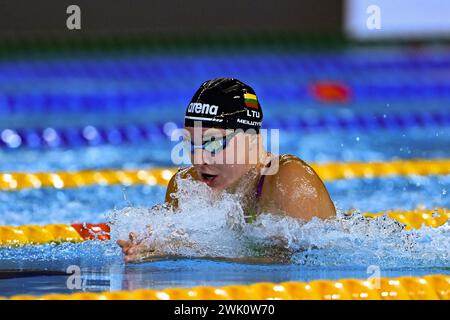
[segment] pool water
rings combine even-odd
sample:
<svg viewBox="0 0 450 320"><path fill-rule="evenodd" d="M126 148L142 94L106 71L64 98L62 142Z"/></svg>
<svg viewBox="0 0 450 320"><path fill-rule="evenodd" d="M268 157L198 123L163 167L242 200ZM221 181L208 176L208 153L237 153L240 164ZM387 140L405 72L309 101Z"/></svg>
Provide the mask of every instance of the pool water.
<svg viewBox="0 0 450 320"><path fill-rule="evenodd" d="M144 124L150 127L169 123L170 127L182 123L183 109L198 85L206 79L221 75L232 75L253 85L265 110L265 127L280 129L280 153L296 154L307 162L388 161L396 159L450 158L450 124L447 120L450 113L450 57L448 48L426 47L412 55L410 48L376 48L375 52L356 47L345 50L313 53L297 52L251 52L227 54L199 55L180 54L165 56L151 54L57 57L50 59L0 60L0 131L51 127L60 130L90 126L109 127ZM450 231L448 222L440 227L406 231L389 219L341 218L333 222L314 221L299 225L290 220L273 221L271 217L261 217L254 226L245 226L237 233L226 228L230 217L237 218L232 202L225 200L220 208L203 204L199 210L188 208L179 215L159 215L148 208L163 201L165 190L163 186L119 186L115 185L61 189L47 188L0 192L0 225L38 224L113 221L112 240L0 248L0 295L60 293L80 291L130 290L140 288L189 287L200 285L214 286L260 282L307 281L315 279L368 278L374 265L384 277L405 275L450 274ZM32 145L25 138L19 143L4 140L0 146L0 172L64 171L85 169L171 167L170 152L174 144L165 133L150 139L130 139L113 143L97 140L78 144L46 136L47 146ZM325 182L339 212L354 209L364 212L443 208L450 208L450 175L348 179ZM176 252L189 257L125 265L114 240L125 237L143 218L155 227L155 239L163 247L176 230L199 245L197 250L182 248ZM253 264L202 259L219 253L229 257L246 253L245 241L273 244L273 233L281 233L295 253L289 264ZM349 101L324 103L314 99L308 88L313 82L331 80L346 84L353 94ZM388 126L373 122L344 126L332 123L354 117L370 117L376 114L385 118L404 117ZM69 266L79 266L83 282L79 288L67 287ZM424 116L417 121L407 118L413 111ZM425 114L439 112L439 119L428 119ZM317 125L317 119L328 119L327 125ZM302 119L302 125L289 123L294 118Z"/></svg>

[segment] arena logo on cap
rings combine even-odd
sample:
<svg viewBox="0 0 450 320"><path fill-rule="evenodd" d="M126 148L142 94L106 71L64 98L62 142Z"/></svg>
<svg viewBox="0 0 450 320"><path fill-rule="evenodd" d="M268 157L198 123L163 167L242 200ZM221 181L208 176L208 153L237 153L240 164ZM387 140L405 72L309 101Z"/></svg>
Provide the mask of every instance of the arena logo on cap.
<svg viewBox="0 0 450 320"><path fill-rule="evenodd" d="M201 114L217 115L218 110L218 106L216 105L205 104L199 103L190 103L188 108L188 112L192 113Z"/></svg>

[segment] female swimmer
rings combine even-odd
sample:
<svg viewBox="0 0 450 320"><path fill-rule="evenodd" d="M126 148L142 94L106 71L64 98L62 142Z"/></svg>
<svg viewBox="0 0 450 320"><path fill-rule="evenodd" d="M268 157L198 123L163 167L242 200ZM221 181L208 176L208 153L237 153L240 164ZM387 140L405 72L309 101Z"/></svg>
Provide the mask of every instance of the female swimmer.
<svg viewBox="0 0 450 320"><path fill-rule="evenodd" d="M315 217L326 219L335 216L335 208L321 179L309 165L294 155L275 155L265 150L260 130L263 117L261 106L253 89L237 79L225 78L218 78L204 82L194 95L186 111L185 118L186 139L190 146L192 166L180 170L173 176L168 185L165 200L167 204L176 208L178 204L176 196L177 182L181 179L193 179L206 184L215 192L228 192L238 195L245 213L247 221L251 221L259 214L263 212L286 215L305 220ZM131 232L129 240L118 240L127 262L138 261L149 255L146 246L136 240L136 236Z"/></svg>

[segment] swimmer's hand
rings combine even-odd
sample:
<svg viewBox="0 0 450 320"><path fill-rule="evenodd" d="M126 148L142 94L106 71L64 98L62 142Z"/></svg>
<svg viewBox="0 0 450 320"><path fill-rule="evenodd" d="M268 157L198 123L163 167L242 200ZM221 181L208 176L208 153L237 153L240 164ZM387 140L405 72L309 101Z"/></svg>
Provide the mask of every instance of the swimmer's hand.
<svg viewBox="0 0 450 320"><path fill-rule="evenodd" d="M127 263L132 263L141 262L147 259L153 255L153 250L146 245L142 240L137 240L137 235L133 232L129 234L129 240L118 240L117 243L122 249L124 256L124 261Z"/></svg>

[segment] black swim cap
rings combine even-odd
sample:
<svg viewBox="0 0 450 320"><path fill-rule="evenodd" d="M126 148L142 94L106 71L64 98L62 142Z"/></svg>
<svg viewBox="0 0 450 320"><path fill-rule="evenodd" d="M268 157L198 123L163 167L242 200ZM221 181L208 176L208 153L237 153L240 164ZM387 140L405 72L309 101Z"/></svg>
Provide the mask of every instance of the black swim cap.
<svg viewBox="0 0 450 320"><path fill-rule="evenodd" d="M194 127L194 121L200 121L203 127L211 128L234 129L242 129L244 130L253 129L258 133L262 123L263 115L261 107L256 96L255 92L251 87L236 79L230 78L218 78L204 82L194 95L186 111L185 118L185 127Z"/></svg>

